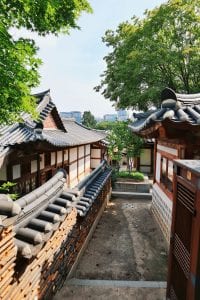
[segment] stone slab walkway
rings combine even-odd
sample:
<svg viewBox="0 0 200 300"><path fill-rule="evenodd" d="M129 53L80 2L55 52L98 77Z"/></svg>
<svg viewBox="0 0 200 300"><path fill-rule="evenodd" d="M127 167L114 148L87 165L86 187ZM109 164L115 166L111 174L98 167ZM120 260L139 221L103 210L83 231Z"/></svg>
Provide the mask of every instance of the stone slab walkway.
<svg viewBox="0 0 200 300"><path fill-rule="evenodd" d="M54 299L58 300L67 299L124 299L161 300L165 299L165 291L167 271L167 246L157 225L150 211L150 201L115 198L110 202L103 215L83 256L80 261L74 275L74 279L68 281Z"/></svg>

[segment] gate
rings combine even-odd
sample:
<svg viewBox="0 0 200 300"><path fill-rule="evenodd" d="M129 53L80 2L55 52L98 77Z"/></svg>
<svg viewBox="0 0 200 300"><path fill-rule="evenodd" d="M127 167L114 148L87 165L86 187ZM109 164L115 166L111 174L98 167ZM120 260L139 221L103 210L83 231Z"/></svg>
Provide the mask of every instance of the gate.
<svg viewBox="0 0 200 300"><path fill-rule="evenodd" d="M198 272L199 274L198 266L200 263L198 258L199 254L200 220L200 162L180 160L175 161L174 186L174 191L171 238L170 246L169 265L167 295L167 299L176 300L190 300L199 299L194 295L199 293L198 289Z"/></svg>

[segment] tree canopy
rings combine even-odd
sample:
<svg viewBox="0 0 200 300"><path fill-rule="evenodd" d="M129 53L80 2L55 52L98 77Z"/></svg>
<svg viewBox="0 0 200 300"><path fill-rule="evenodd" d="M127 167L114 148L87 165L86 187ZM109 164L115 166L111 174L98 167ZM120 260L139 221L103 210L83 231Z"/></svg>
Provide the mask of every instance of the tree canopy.
<svg viewBox="0 0 200 300"><path fill-rule="evenodd" d="M170 0L164 4L150 11L146 11L144 18L140 19L133 17L131 21L120 24L116 30L108 30L103 38L104 43L111 48L111 52L104 58L106 62L107 66L105 71L102 75L103 78L100 84L95 89L102 92L105 97L117 103L117 106L122 108L131 107L138 109L147 109L151 104L159 105L160 94L161 90L167 86L179 92L188 93L199 92L200 88L200 65L199 61L200 51L200 0Z"/></svg>
<svg viewBox="0 0 200 300"><path fill-rule="evenodd" d="M82 119L82 124L86 126L87 127L91 128L95 128L97 122L96 122L95 118L90 111L84 111Z"/></svg>
<svg viewBox="0 0 200 300"><path fill-rule="evenodd" d="M101 130L110 130L115 126L115 122L111 121L107 121L103 120L99 122L98 122L95 127L96 129Z"/></svg>
<svg viewBox="0 0 200 300"><path fill-rule="evenodd" d="M112 160L120 161L125 150L128 159L139 156L143 145L143 140L139 137L132 133L130 129L128 127L129 121L115 121L117 122L112 122L112 127L109 131L107 138L108 142L109 142L108 149L109 154Z"/></svg>
<svg viewBox="0 0 200 300"><path fill-rule="evenodd" d="M1 86L0 93L0 123L7 123L17 119L20 113L24 111L35 115L34 111L35 107L35 100L31 95L31 88L38 85L40 77L38 72L38 68L42 61L37 58L37 47L33 40L21 38L15 41L9 31L11 27L24 28L36 32L40 35L45 35L51 33L56 35L61 32L68 33L70 28L78 28L77 23L77 19L83 11L88 12L92 12L87 0L64 0L60 1L42 0L0 0L0 37L1 41L0 48L0 82Z"/></svg>

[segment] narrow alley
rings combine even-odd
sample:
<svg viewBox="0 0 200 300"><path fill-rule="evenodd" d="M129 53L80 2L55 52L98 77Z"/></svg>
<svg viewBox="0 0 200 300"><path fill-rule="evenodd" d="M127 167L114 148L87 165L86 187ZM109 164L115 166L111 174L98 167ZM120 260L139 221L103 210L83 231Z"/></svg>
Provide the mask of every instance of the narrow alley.
<svg viewBox="0 0 200 300"><path fill-rule="evenodd" d="M54 300L70 299L74 300L85 299L139 299L160 300L165 299L165 284L167 273L167 245L150 211L150 201L146 200L134 200L128 199L112 198L104 212L84 253L72 278L66 282L60 292L55 296Z"/></svg>

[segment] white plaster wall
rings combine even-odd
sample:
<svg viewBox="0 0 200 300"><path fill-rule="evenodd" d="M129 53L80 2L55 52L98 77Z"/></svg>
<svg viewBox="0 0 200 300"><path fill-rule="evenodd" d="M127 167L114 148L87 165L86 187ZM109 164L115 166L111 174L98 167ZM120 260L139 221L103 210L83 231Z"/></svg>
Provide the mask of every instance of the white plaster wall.
<svg viewBox="0 0 200 300"><path fill-rule="evenodd" d="M77 178L77 162L76 162L72 164L71 164L69 168L70 176L70 181L71 181L76 178Z"/></svg>
<svg viewBox="0 0 200 300"><path fill-rule="evenodd" d="M63 155L62 151L57 151L57 163L62 163L63 159Z"/></svg>
<svg viewBox="0 0 200 300"><path fill-rule="evenodd" d="M31 173L33 173L37 172L37 160L32 160L31 163Z"/></svg>
<svg viewBox="0 0 200 300"><path fill-rule="evenodd" d="M84 146L80 146L79 149L79 158L82 157L84 157Z"/></svg>
<svg viewBox="0 0 200 300"><path fill-rule="evenodd" d="M78 168L79 174L82 174L84 171L84 157L82 160L81 158L78 162Z"/></svg>
<svg viewBox="0 0 200 300"><path fill-rule="evenodd" d="M142 149L142 151L140 157L140 164L143 165L151 165L151 149Z"/></svg>
<svg viewBox="0 0 200 300"><path fill-rule="evenodd" d="M6 165L3 165L0 170L0 180L7 180L7 174L6 169Z"/></svg>
<svg viewBox="0 0 200 300"><path fill-rule="evenodd" d="M68 160L68 150L64 150L64 161Z"/></svg>
<svg viewBox="0 0 200 300"><path fill-rule="evenodd" d="M77 160L77 148L75 147L76 148L72 148L68 151L70 151L70 162Z"/></svg>
<svg viewBox="0 0 200 300"><path fill-rule="evenodd" d="M173 148L157 144L157 150L160 150L176 156L178 156L178 150Z"/></svg>
<svg viewBox="0 0 200 300"><path fill-rule="evenodd" d="M156 155L156 181L159 182L160 182L160 176L161 162L161 154L157 152Z"/></svg>
<svg viewBox="0 0 200 300"><path fill-rule="evenodd" d="M13 179L16 179L21 177L21 165L19 164L15 165L13 165L12 170L13 175Z"/></svg>
<svg viewBox="0 0 200 300"><path fill-rule="evenodd" d="M79 181L80 181L84 179L85 175L83 172L80 176L79 174Z"/></svg>
<svg viewBox="0 0 200 300"><path fill-rule="evenodd" d="M44 168L44 154L40 154L40 170Z"/></svg>
<svg viewBox="0 0 200 300"><path fill-rule="evenodd" d="M72 180L70 179L69 187L72 188L74 188L78 183L78 178L77 177Z"/></svg>
<svg viewBox="0 0 200 300"><path fill-rule="evenodd" d="M92 169L98 167L101 161L100 159L92 159L91 157L91 167Z"/></svg>
<svg viewBox="0 0 200 300"><path fill-rule="evenodd" d="M55 161L56 163L55 158L55 152L51 152L51 165L55 165Z"/></svg>
<svg viewBox="0 0 200 300"><path fill-rule="evenodd" d="M85 160L85 170L91 169L90 168L90 156L87 156Z"/></svg>
<svg viewBox="0 0 200 300"><path fill-rule="evenodd" d="M90 151L91 145L89 144L85 146L86 148L86 155L90 154Z"/></svg>
<svg viewBox="0 0 200 300"><path fill-rule="evenodd" d="M101 158L101 149L91 149L91 158Z"/></svg>

